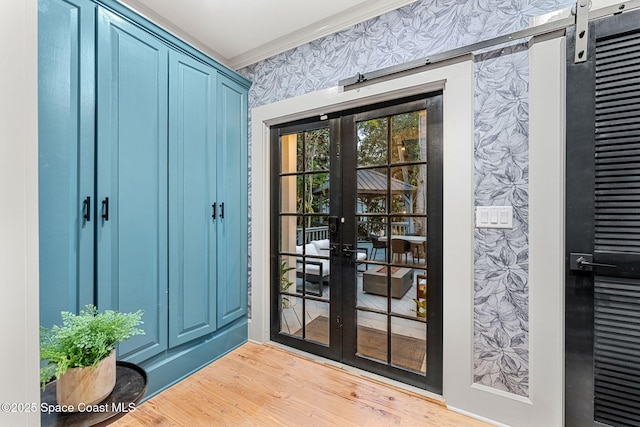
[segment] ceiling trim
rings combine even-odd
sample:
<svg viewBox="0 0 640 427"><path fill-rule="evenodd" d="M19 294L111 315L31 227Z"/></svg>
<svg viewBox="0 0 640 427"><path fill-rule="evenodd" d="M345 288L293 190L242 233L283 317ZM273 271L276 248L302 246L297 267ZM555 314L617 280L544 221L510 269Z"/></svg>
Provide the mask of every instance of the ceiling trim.
<svg viewBox="0 0 640 427"><path fill-rule="evenodd" d="M368 0L367 2L350 8L339 14L328 17L309 26L293 32L257 47L237 56L227 59L226 63L230 68L237 70L275 55L348 28L356 24L381 15L416 1L417 0Z"/></svg>

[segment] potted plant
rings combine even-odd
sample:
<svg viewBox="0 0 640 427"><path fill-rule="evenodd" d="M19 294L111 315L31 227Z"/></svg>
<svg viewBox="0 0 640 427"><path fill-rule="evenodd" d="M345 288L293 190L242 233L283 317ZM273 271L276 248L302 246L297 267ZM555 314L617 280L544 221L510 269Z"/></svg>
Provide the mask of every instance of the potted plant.
<svg viewBox="0 0 640 427"><path fill-rule="evenodd" d="M115 345L136 335L145 333L136 326L141 325L142 310L132 313L120 313L109 309L100 314L95 306L87 305L78 315L68 312L61 312L62 325L55 325L50 329L42 327L40 333L40 359L48 362L41 369L41 382L44 389L48 381L53 377L57 378L56 389L57 403L69 411L77 411L80 404L87 406L95 404L105 399L115 387Z"/></svg>
<svg viewBox="0 0 640 427"><path fill-rule="evenodd" d="M281 264L280 285L280 292L288 292L290 287L293 285L293 282L289 280L288 273L296 268L288 266L288 265L286 260L282 260ZM281 296L281 301L282 309L286 308L291 306L288 296Z"/></svg>

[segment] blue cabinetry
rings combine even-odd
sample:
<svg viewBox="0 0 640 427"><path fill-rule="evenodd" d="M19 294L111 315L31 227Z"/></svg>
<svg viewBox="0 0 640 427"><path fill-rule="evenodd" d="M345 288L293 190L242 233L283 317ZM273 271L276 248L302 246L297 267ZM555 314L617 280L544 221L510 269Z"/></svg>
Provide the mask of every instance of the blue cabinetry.
<svg viewBox="0 0 640 427"><path fill-rule="evenodd" d="M100 7L98 11L97 78L97 172L96 267L97 306L101 309L115 309L126 312L144 309L144 334L132 338L119 346L118 356L134 363L139 363L167 349L167 276L168 272L167 243L168 154L167 150L168 96L168 47L155 37Z"/></svg>
<svg viewBox="0 0 640 427"><path fill-rule="evenodd" d="M169 289L170 323L169 340L172 347L216 331L216 288L217 254L216 249L218 217L217 211L216 174L216 91L217 73L215 69L178 52L171 52L169 69L170 77L170 136L169 141L170 155L169 206L170 224L169 228L171 245L169 250L170 268ZM228 168L219 168L222 172Z"/></svg>
<svg viewBox="0 0 640 427"><path fill-rule="evenodd" d="M110 0L40 0L39 31L40 194L41 324L58 323L60 310L76 311L88 303L123 311L144 310L144 334L119 345L118 358L141 364L148 372L150 396L247 340L247 81Z"/></svg>
<svg viewBox="0 0 640 427"><path fill-rule="evenodd" d="M218 326L226 325L246 315L247 299L247 228L246 224L247 212L246 208L247 204L247 131L245 123L247 123L247 91L238 84L220 75L218 87L218 146L217 158L219 170L235 171L229 174L221 174L219 180L219 201L224 204L224 215L220 212L219 243L218 284Z"/></svg>
<svg viewBox="0 0 640 427"><path fill-rule="evenodd" d="M93 301L94 201L94 127L95 105L94 87L95 73L94 20L95 4L87 0L40 0L39 5L38 25L39 131L39 198L40 290L41 324L47 327L60 322L60 310L74 311Z"/></svg>

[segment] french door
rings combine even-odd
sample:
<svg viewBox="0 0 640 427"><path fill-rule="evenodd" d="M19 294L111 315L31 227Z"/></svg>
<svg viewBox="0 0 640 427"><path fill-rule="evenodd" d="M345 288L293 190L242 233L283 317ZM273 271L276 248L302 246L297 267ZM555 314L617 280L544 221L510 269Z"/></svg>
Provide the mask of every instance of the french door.
<svg viewBox="0 0 640 427"><path fill-rule="evenodd" d="M277 342L393 378L437 393L441 392L442 370L442 94L437 93L272 127L271 261L272 269L271 339Z"/></svg>
<svg viewBox="0 0 640 427"><path fill-rule="evenodd" d="M633 11L591 22L589 28L590 37L586 62L574 64L575 30L569 31L567 38L567 144L566 188L565 369L565 410L567 426L640 426L640 97L640 12Z"/></svg>

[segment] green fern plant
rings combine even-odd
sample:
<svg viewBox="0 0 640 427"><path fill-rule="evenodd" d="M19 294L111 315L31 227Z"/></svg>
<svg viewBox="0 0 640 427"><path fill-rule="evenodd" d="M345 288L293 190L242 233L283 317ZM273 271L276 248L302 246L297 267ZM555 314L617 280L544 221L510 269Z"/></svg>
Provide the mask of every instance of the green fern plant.
<svg viewBox="0 0 640 427"><path fill-rule="evenodd" d="M107 357L117 344L139 334L145 334L137 326L142 324L143 311L139 310L134 313L120 313L109 309L100 314L94 305L88 305L77 315L66 311L61 312L62 325L55 325L50 329L40 327L40 359L48 362L41 369L40 374L43 390L46 383L53 377L59 378L70 368L77 368L95 366L102 360Z"/></svg>

